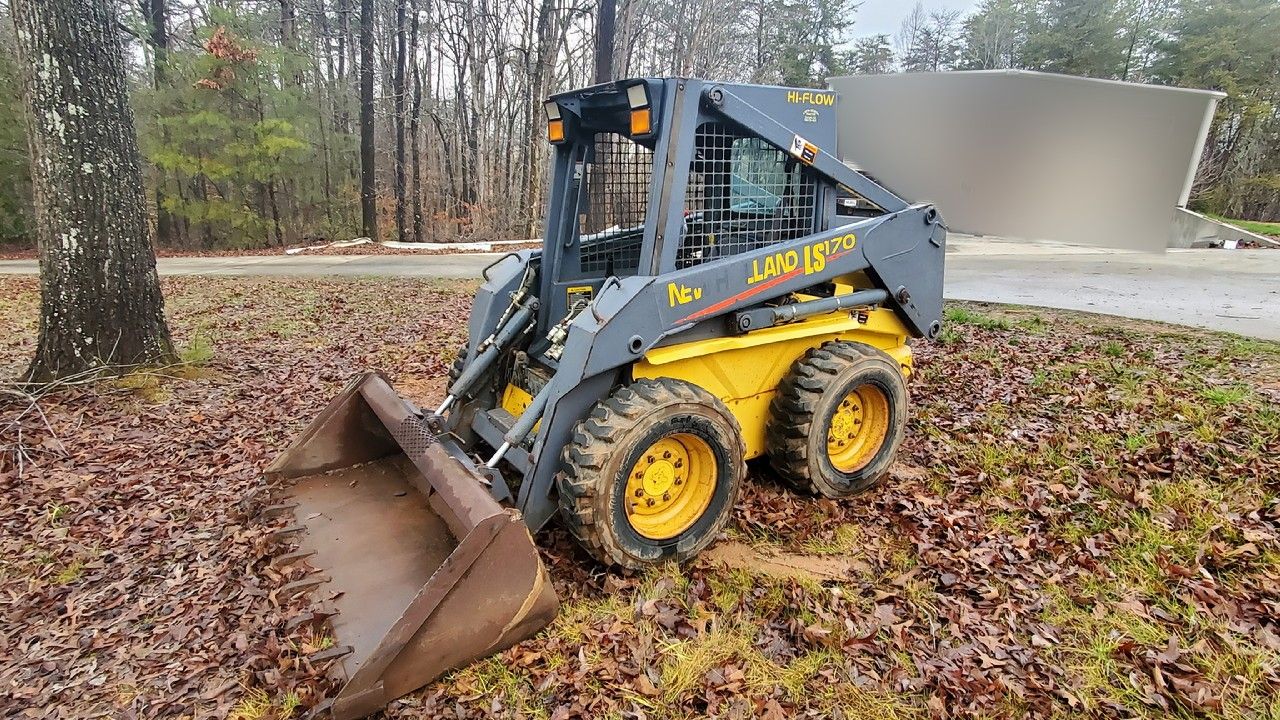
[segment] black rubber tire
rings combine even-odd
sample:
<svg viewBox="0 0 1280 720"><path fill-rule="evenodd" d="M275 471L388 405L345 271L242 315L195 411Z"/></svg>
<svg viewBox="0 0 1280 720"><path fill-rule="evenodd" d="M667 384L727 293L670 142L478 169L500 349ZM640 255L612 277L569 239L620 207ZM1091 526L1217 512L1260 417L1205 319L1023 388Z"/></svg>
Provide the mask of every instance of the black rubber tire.
<svg viewBox="0 0 1280 720"><path fill-rule="evenodd" d="M616 390L606 399L596 404L587 418L579 422L562 454L563 468L557 477L560 513L567 528L592 555L603 563L634 569L671 559L685 561L710 545L728 521L746 472L745 445L736 418L718 398L690 383L667 378L640 380ZM638 534L627 519L623 500L628 473L642 453L657 439L679 433L693 434L705 441L715 457L716 483L710 503L690 528L672 538L657 541Z"/></svg>
<svg viewBox="0 0 1280 720"><path fill-rule="evenodd" d="M775 471L797 489L833 498L847 497L869 489L886 475L903 440L908 409L907 389L899 364L879 349L856 342L832 341L810 350L796 361L780 385L770 407L770 417L766 433L766 450ZM871 383L886 396L889 416L886 435L878 451L864 467L851 473L842 472L833 466L827 451L827 434L832 415L850 390Z"/></svg>
<svg viewBox="0 0 1280 720"><path fill-rule="evenodd" d="M465 366L465 361L469 346L469 342L464 340L449 368L448 379L448 383L445 388L446 392L461 375Z"/></svg>

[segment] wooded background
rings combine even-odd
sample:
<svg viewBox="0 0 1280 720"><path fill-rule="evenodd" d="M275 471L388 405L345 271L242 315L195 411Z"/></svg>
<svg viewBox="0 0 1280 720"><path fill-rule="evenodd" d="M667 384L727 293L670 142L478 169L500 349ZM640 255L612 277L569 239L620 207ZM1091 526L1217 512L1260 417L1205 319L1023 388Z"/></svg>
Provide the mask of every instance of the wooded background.
<svg viewBox="0 0 1280 720"><path fill-rule="evenodd" d="M118 29L123 37L157 243L166 247L200 249L261 247L356 237L372 229L361 225L361 117L373 132L366 159L377 168L365 198L374 206L378 239L434 241L527 238L539 235L548 154L540 101L552 92L590 84L597 75L598 20L615 12L611 76L674 75L815 87L834 74L1019 68L1225 91L1200 168L1192 206L1239 218L1280 221L1280 0L987 0L969 15L914 6L895 35L858 36L857 3L850 0L751 0L730 5L702 0L545 0L138 0L116 4ZM0 244L31 245L32 237L25 123L8 5L0 2ZM361 103L361 69L366 75L368 103Z"/></svg>

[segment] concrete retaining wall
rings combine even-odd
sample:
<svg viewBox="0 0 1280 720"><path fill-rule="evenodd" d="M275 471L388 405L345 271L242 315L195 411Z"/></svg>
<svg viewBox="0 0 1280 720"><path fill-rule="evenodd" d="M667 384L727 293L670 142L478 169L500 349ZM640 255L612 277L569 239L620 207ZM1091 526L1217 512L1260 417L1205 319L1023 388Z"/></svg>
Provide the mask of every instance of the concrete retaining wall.
<svg viewBox="0 0 1280 720"><path fill-rule="evenodd" d="M1280 247L1280 242L1213 219L1184 208L1175 208L1168 244L1169 248L1221 247L1227 241L1248 241L1258 243L1265 246Z"/></svg>

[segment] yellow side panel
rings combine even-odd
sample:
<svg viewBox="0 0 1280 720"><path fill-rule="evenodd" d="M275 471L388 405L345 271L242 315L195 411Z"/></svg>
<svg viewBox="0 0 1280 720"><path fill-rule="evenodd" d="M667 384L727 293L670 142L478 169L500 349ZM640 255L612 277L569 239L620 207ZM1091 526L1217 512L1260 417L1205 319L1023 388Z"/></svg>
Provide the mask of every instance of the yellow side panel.
<svg viewBox="0 0 1280 720"><path fill-rule="evenodd" d="M501 398L501 407L517 419L522 415L532 402L533 398L529 393L514 384L508 384ZM540 425L540 420L534 426L535 431Z"/></svg>
<svg viewBox="0 0 1280 720"><path fill-rule="evenodd" d="M857 313L837 312L733 337L718 338L658 348L650 352L631 369L634 379L666 377L683 380L700 386L723 400L742 426L747 459L761 456L765 450L765 430L769 415L769 404L778 385L795 361L809 349L831 340L843 340L859 342L884 350L899 363L905 376L911 369L911 350L905 343L909 334L891 310L879 309L863 313L867 321L859 322Z"/></svg>

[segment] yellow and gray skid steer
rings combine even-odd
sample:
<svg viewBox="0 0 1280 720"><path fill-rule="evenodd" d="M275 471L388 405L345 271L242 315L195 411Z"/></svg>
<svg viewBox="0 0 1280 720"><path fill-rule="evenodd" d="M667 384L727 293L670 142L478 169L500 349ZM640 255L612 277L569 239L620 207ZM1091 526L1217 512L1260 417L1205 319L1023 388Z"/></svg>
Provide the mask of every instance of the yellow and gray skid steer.
<svg viewBox="0 0 1280 720"><path fill-rule="evenodd" d="M604 564L630 568L691 557L712 543L730 517L750 459L766 456L774 471L801 491L839 498L867 489L886 473L905 434L911 338L934 338L940 330L945 228L932 205L910 203L834 157L838 107L835 93L671 78L626 79L552 96L544 106L554 160L543 247L505 255L486 269L471 312L468 345L459 352L443 403L427 412L399 396L378 372L358 376L266 471L298 521L283 533L297 544L280 562L304 564L306 573L288 589L311 591L317 612L305 619L328 623L336 645L311 662L329 662L344 683L329 708L338 720L364 716L447 672L535 634L555 616L557 599L531 536L556 515L590 554Z"/></svg>

